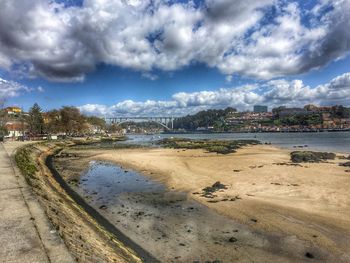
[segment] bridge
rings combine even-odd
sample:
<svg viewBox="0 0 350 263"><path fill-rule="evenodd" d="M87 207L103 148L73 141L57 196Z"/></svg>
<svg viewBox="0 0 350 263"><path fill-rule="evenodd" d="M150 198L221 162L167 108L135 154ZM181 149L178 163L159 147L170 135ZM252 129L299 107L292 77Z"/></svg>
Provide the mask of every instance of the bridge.
<svg viewBox="0 0 350 263"><path fill-rule="evenodd" d="M177 117L107 117L109 118L105 118L106 122L106 123L119 125L124 123L131 122L143 121L148 122L153 122L157 123L163 127L168 130L173 130L173 123L176 118Z"/></svg>

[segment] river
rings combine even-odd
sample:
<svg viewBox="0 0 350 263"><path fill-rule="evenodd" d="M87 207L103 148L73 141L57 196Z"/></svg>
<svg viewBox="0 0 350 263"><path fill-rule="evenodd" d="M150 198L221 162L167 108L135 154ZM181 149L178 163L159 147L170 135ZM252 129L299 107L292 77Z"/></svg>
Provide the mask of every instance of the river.
<svg viewBox="0 0 350 263"><path fill-rule="evenodd" d="M181 137L195 139L221 139L225 140L244 139L255 139L260 141L263 143L269 143L284 148L293 149L297 146L308 146L304 147L310 150L321 151L325 151L345 153L350 153L350 131L345 131L343 132L320 132L298 133L197 133L175 134L165 134L143 135L128 135L129 140L125 142L128 143L146 145L157 140L164 138L177 137Z"/></svg>

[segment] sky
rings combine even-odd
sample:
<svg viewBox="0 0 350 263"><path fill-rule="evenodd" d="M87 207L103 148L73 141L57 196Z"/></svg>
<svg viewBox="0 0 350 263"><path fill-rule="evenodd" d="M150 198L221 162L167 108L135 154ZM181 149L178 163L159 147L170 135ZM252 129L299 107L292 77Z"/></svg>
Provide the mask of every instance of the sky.
<svg viewBox="0 0 350 263"><path fill-rule="evenodd" d="M290 107L309 104L350 106L350 0L319 0L297 1L275 0L195 0L189 1L147 0L0 0L0 100L6 100L6 105L16 105L27 111L36 101L44 111L68 105L78 107L84 114L103 116L180 116L211 108L235 107L239 110L250 110L257 104L273 107L284 105Z"/></svg>

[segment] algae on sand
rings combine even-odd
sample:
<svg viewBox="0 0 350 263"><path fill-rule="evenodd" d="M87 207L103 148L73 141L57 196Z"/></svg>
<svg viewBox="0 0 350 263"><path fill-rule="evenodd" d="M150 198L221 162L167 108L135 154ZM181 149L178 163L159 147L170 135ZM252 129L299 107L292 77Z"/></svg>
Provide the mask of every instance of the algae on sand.
<svg viewBox="0 0 350 263"><path fill-rule="evenodd" d="M206 139L198 140L200 139L193 140L195 139L179 138L166 138L159 141L158 140L158 144L164 147L170 148L181 149L204 149L210 152L215 152L219 154L227 154L236 152L236 150L244 146L261 144L256 140L212 140Z"/></svg>
<svg viewBox="0 0 350 263"><path fill-rule="evenodd" d="M336 154L327 152L322 152L304 151L294 151L290 153L292 162L295 163L300 163L305 162L314 163L323 162L329 160L334 160L336 156Z"/></svg>

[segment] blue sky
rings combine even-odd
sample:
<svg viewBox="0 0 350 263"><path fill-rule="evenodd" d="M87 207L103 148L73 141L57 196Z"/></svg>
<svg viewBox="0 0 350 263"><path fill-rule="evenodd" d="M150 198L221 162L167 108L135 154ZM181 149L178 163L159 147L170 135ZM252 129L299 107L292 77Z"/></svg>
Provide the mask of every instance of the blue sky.
<svg viewBox="0 0 350 263"><path fill-rule="evenodd" d="M210 108L236 107L241 110L249 110L256 104L299 106L309 103L324 105L343 104L350 107L350 34L347 30L350 26L350 0L320 1L248 0L244 1L216 0L191 1L87 0L62 0L54 2L46 0L33 0L31 4L23 0L5 0L0 3L0 99L5 97L7 105L18 105L27 110L35 101L45 110L71 105L78 106L85 114L108 115L182 115Z"/></svg>

